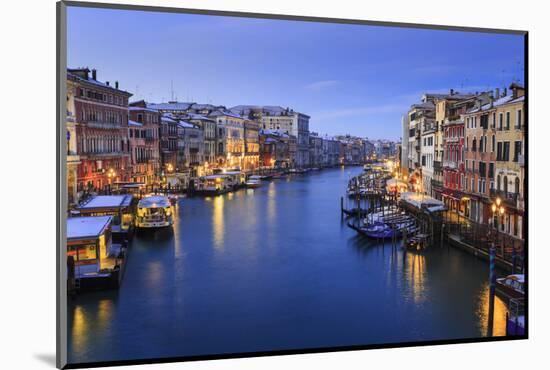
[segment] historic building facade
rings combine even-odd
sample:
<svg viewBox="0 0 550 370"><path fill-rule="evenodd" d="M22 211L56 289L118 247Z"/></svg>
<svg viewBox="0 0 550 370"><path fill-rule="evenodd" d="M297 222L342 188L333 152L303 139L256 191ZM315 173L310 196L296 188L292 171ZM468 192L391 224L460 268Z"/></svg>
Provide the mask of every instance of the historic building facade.
<svg viewBox="0 0 550 370"><path fill-rule="evenodd" d="M129 116L128 135L130 151L131 165L131 181L144 183L148 186L153 186L158 180L160 173L160 115L158 111L153 110L143 107L131 106L129 109Z"/></svg>
<svg viewBox="0 0 550 370"><path fill-rule="evenodd" d="M120 90L117 82L112 86L107 82L103 83L97 80L97 71L86 68L67 69L67 91L73 96L71 107L75 111L70 113L74 120L76 139L76 153L79 157L80 162L77 167L77 193L89 191L110 191L111 185L121 181L128 181L130 170L128 136L128 99L132 94L126 91Z"/></svg>

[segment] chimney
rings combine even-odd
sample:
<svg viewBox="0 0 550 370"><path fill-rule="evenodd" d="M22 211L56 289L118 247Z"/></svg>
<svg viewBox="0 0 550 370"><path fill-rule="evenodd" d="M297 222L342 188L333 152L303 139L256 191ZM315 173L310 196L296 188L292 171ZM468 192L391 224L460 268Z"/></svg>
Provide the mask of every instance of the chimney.
<svg viewBox="0 0 550 370"><path fill-rule="evenodd" d="M118 89L119 88L119 84L118 81L115 81L115 89Z"/></svg>
<svg viewBox="0 0 550 370"><path fill-rule="evenodd" d="M109 81L106 81L106 85L109 86Z"/></svg>
<svg viewBox="0 0 550 370"><path fill-rule="evenodd" d="M451 97L454 93L454 91L451 87L450 92Z"/></svg>
<svg viewBox="0 0 550 370"><path fill-rule="evenodd" d="M502 97L503 95L503 97L507 96L507 88L504 88L503 93Z"/></svg>
<svg viewBox="0 0 550 370"><path fill-rule="evenodd" d="M495 92L494 95L495 99L499 99L500 97L500 90L499 88L495 88Z"/></svg>
<svg viewBox="0 0 550 370"><path fill-rule="evenodd" d="M92 69L92 78L93 80L97 80L97 73L96 69Z"/></svg>

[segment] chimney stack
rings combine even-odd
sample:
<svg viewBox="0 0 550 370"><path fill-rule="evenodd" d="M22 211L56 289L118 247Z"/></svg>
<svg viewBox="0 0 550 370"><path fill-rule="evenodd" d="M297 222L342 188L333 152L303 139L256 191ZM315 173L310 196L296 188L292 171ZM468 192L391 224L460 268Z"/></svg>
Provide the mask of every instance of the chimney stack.
<svg viewBox="0 0 550 370"><path fill-rule="evenodd" d="M500 90L499 88L495 88L494 98L497 99L501 98L500 97Z"/></svg>
<svg viewBox="0 0 550 370"><path fill-rule="evenodd" d="M93 80L97 80L97 73L96 69L92 69L92 78Z"/></svg>
<svg viewBox="0 0 550 370"><path fill-rule="evenodd" d="M118 81L115 81L115 89L118 89L119 88L119 84Z"/></svg>
<svg viewBox="0 0 550 370"><path fill-rule="evenodd" d="M106 85L109 86L109 81L106 81Z"/></svg>
<svg viewBox="0 0 550 370"><path fill-rule="evenodd" d="M504 88L503 93L503 97L507 96L507 88Z"/></svg>
<svg viewBox="0 0 550 370"><path fill-rule="evenodd" d="M450 92L451 97L454 93L454 91L451 87Z"/></svg>

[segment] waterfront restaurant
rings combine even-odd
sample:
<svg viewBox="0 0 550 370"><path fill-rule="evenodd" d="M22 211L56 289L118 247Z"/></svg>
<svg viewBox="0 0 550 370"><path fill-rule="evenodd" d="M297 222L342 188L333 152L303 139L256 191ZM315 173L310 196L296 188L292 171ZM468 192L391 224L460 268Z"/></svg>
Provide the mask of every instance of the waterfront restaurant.
<svg viewBox="0 0 550 370"><path fill-rule="evenodd" d="M107 283L118 282L118 277L119 267L117 258L112 256L112 239L111 234L112 220L112 216L101 216L97 217L73 217L67 219L67 253L69 269L69 278L73 278L77 281L79 286L86 285L87 289Z"/></svg>

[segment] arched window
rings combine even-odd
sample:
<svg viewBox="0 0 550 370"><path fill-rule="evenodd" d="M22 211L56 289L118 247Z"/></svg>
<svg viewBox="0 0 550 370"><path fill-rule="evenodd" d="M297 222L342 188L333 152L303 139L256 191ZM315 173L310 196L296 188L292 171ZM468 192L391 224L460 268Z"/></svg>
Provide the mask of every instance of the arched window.
<svg viewBox="0 0 550 370"><path fill-rule="evenodd" d="M503 181L503 189L504 193L507 193L508 191L508 183L507 176L504 176Z"/></svg>
<svg viewBox="0 0 550 370"><path fill-rule="evenodd" d="M516 177L515 182L515 194L519 194L520 192L520 181L518 177Z"/></svg>
<svg viewBox="0 0 550 370"><path fill-rule="evenodd" d="M476 146L477 148L476 142L476 138L474 137L472 141L472 151L476 151Z"/></svg>
<svg viewBox="0 0 550 370"><path fill-rule="evenodd" d="M501 178L499 174L497 177L497 190L500 191L501 189Z"/></svg>

